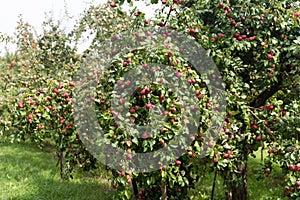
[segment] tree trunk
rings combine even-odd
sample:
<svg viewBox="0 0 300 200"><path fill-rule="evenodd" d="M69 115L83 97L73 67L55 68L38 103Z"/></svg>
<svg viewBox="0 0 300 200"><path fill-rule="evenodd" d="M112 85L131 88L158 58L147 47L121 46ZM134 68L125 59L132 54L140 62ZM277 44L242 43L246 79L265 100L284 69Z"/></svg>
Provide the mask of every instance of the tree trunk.
<svg viewBox="0 0 300 200"><path fill-rule="evenodd" d="M237 166L238 167L237 172L231 173L229 173L226 181L227 189L226 194L225 192L226 198L226 200L246 200L248 199L247 186L247 159L245 159L244 162L239 162ZM233 176L234 177L236 177L235 181L232 181Z"/></svg>
<svg viewBox="0 0 300 200"><path fill-rule="evenodd" d="M163 181L161 181L161 185L162 197L161 199L163 200L167 200L168 196L167 198L167 186L165 182Z"/></svg>

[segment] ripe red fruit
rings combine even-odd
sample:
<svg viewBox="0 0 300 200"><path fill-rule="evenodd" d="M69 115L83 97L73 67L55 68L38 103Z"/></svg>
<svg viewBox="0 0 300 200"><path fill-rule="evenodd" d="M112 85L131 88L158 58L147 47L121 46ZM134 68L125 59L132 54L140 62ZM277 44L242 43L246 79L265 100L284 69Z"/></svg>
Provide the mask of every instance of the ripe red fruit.
<svg viewBox="0 0 300 200"><path fill-rule="evenodd" d="M18 107L21 108L25 107L25 104L19 103L18 102Z"/></svg>
<svg viewBox="0 0 300 200"><path fill-rule="evenodd" d="M248 37L246 35L242 35L242 39L246 39Z"/></svg>
<svg viewBox="0 0 300 200"><path fill-rule="evenodd" d="M175 163L177 165L181 165L181 161L180 160L176 160Z"/></svg>
<svg viewBox="0 0 300 200"><path fill-rule="evenodd" d="M253 123L252 128L256 130L258 129L258 126L255 124L254 125Z"/></svg>
<svg viewBox="0 0 300 200"><path fill-rule="evenodd" d="M174 113L178 110L174 107L172 109L171 107L171 112Z"/></svg>
<svg viewBox="0 0 300 200"><path fill-rule="evenodd" d="M132 182L130 175L127 175L126 178L127 182L130 183Z"/></svg>
<svg viewBox="0 0 300 200"><path fill-rule="evenodd" d="M218 161L217 158L214 158L213 161L215 163L219 162Z"/></svg>
<svg viewBox="0 0 300 200"><path fill-rule="evenodd" d="M273 74L271 71L269 74L268 72L268 77L271 78L272 78Z"/></svg>
<svg viewBox="0 0 300 200"><path fill-rule="evenodd" d="M294 171L296 167L294 166L296 165L290 164L289 167L289 169Z"/></svg>
<svg viewBox="0 0 300 200"><path fill-rule="evenodd" d="M132 154L130 153L129 152L126 156L127 159L132 159Z"/></svg>
<svg viewBox="0 0 300 200"><path fill-rule="evenodd" d="M240 41L244 40L243 39L242 36L239 36L237 39Z"/></svg>
<svg viewBox="0 0 300 200"><path fill-rule="evenodd" d="M300 186L300 181L296 181L296 185L299 186Z"/></svg>
<svg viewBox="0 0 300 200"><path fill-rule="evenodd" d="M197 95L201 94L200 90L195 90L195 94Z"/></svg>
<svg viewBox="0 0 300 200"><path fill-rule="evenodd" d="M238 38L240 35L237 33L235 33L234 36L236 38Z"/></svg>
<svg viewBox="0 0 300 200"><path fill-rule="evenodd" d="M129 112L131 113L135 113L135 109L133 108L131 108Z"/></svg>
<svg viewBox="0 0 300 200"><path fill-rule="evenodd" d="M151 91L150 88L145 88L145 92L148 93Z"/></svg>
<svg viewBox="0 0 300 200"><path fill-rule="evenodd" d="M168 57L170 57L174 54L172 52L168 52Z"/></svg>
<svg viewBox="0 0 300 200"><path fill-rule="evenodd" d="M221 38L225 37L224 36L224 34L221 33L217 35L220 37Z"/></svg>
<svg viewBox="0 0 300 200"><path fill-rule="evenodd" d="M162 4L166 4L166 0L162 0Z"/></svg>
<svg viewBox="0 0 300 200"><path fill-rule="evenodd" d="M221 4L220 2L218 7L220 8L224 7L224 3L221 2Z"/></svg>
<svg viewBox="0 0 300 200"><path fill-rule="evenodd" d="M268 59L272 59L273 57L273 55L272 54L268 54L267 57Z"/></svg>
<svg viewBox="0 0 300 200"><path fill-rule="evenodd" d="M120 103L124 104L126 100L124 99L126 98L122 98L118 101L120 101Z"/></svg>
<svg viewBox="0 0 300 200"><path fill-rule="evenodd" d="M249 41L254 41L256 38L256 36L251 36L253 37L249 37Z"/></svg>
<svg viewBox="0 0 300 200"><path fill-rule="evenodd" d="M194 29L190 29L189 33L192 35L196 32L195 31Z"/></svg>
<svg viewBox="0 0 300 200"><path fill-rule="evenodd" d="M140 93L141 95L145 95L146 93L145 89L141 90Z"/></svg>
<svg viewBox="0 0 300 200"><path fill-rule="evenodd" d="M116 3L112 2L111 4L110 2L110 6L114 8L115 7L117 6Z"/></svg>
<svg viewBox="0 0 300 200"><path fill-rule="evenodd" d="M69 82L69 86L74 87L75 87L75 83L71 82Z"/></svg>
<svg viewBox="0 0 300 200"><path fill-rule="evenodd" d="M269 104L266 106L269 111L273 110L275 108L274 105Z"/></svg>
<svg viewBox="0 0 300 200"><path fill-rule="evenodd" d="M293 83L292 86L293 88L297 88L297 83Z"/></svg>
<svg viewBox="0 0 300 200"><path fill-rule="evenodd" d="M52 93L59 94L59 91L56 89L51 90L54 92Z"/></svg>
<svg viewBox="0 0 300 200"><path fill-rule="evenodd" d="M259 134L256 138L257 141L261 141L262 140L262 136L260 135Z"/></svg>
<svg viewBox="0 0 300 200"><path fill-rule="evenodd" d="M270 149L268 151L269 154L273 153L273 151L274 150Z"/></svg>
<svg viewBox="0 0 300 200"><path fill-rule="evenodd" d="M146 104L146 108L149 109L153 107L153 105L151 104Z"/></svg>
<svg viewBox="0 0 300 200"><path fill-rule="evenodd" d="M294 15L294 17L298 18L299 17L299 13L297 11Z"/></svg>
<svg viewBox="0 0 300 200"><path fill-rule="evenodd" d="M235 20L232 20L231 23L231 25L235 26L237 24Z"/></svg>
<svg viewBox="0 0 300 200"><path fill-rule="evenodd" d="M225 153L224 156L225 159L229 157L229 154L227 153Z"/></svg>
<svg viewBox="0 0 300 200"><path fill-rule="evenodd" d="M213 103L211 102L207 102L206 104L206 108L208 108L212 107Z"/></svg>
<svg viewBox="0 0 300 200"><path fill-rule="evenodd" d="M159 25L161 27L165 26L164 25L164 23L163 22L159 22L158 26Z"/></svg>

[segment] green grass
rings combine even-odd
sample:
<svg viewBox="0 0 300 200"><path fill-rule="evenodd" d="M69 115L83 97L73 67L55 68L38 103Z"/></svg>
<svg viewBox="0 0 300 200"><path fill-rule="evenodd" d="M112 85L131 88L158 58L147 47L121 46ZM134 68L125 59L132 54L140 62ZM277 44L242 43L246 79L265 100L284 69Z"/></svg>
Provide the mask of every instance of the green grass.
<svg viewBox="0 0 300 200"><path fill-rule="evenodd" d="M110 184L106 179L99 178L99 176L89 176L84 173L75 173L74 178L68 181L60 181L59 169L56 165L56 159L52 153L46 152L32 145L27 143L11 144L0 142L0 200L69 200L99 200L112 199L112 193L115 191L111 189ZM256 152L257 158L249 158L248 169L248 191L250 200L274 200L283 199L283 189L281 185L282 175L279 167L275 166L269 177L264 178L257 180L256 178L261 170L260 152ZM210 199L212 184L214 173L207 173L206 178L198 182L196 189L190 192L194 199L201 200ZM215 193L215 200L220 200L224 199L224 186L220 176L217 179ZM110 176L106 172L102 172L103 176Z"/></svg>
<svg viewBox="0 0 300 200"><path fill-rule="evenodd" d="M110 197L112 192L110 188L110 184L106 181L101 179L100 181L95 178L89 178L85 177L81 174L75 174L75 179L68 181L60 181L59 169L56 165L56 161L52 154L43 152L43 151L28 144L10 144L0 143L0 200L6 200L10 199L17 200L84 200L93 200L100 199L98 200L112 199Z"/></svg>
<svg viewBox="0 0 300 200"><path fill-rule="evenodd" d="M248 174L247 179L249 200L288 200L288 198L284 197L283 191L282 180L282 175L280 167L277 165L273 165L273 169L271 174L267 177L265 177L263 171L262 173L261 151L255 152L256 158L249 157L248 166ZM208 172L204 179L198 183L196 189L191 191L191 194L195 200L197 199L206 200L211 199L211 193L213 180L214 176L214 172L210 173ZM224 184L219 174L216 180L215 192L214 197L215 200L220 200L224 199L224 195L225 191Z"/></svg>

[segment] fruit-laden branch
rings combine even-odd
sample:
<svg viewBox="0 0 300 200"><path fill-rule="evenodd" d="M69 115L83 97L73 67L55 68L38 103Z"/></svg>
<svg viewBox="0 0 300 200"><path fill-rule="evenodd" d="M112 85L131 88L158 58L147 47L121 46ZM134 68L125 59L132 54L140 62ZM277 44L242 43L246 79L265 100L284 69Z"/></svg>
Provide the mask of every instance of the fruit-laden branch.
<svg viewBox="0 0 300 200"><path fill-rule="evenodd" d="M171 7L170 9L166 19L164 23L164 25L165 27L170 17L172 11Z"/></svg>
<svg viewBox="0 0 300 200"><path fill-rule="evenodd" d="M274 95L282 86L283 77L281 76L278 77L278 82L274 85L273 85L268 89L265 90L256 97L255 100L250 103L250 107L259 108L259 107L264 105L268 99Z"/></svg>

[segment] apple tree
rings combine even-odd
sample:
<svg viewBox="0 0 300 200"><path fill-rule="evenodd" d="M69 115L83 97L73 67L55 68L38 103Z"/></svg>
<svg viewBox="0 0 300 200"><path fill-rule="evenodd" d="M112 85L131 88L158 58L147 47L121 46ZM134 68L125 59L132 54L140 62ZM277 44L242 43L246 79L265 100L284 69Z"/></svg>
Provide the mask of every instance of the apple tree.
<svg viewBox="0 0 300 200"><path fill-rule="evenodd" d="M253 152L266 145L278 145L285 150L281 154L287 153L284 160L280 160L287 165L292 165L293 170L287 176L287 186L293 188L285 193L296 199L298 194L297 182L299 178L293 166L299 162L298 151L299 123L297 114L285 115L286 119L291 116L293 120L281 120L282 113L294 113L293 111L299 104L299 91L297 87L299 75L299 1L257 1L253 0L235 1L195 1L175 0L173 1L161 1L163 6L155 24L186 33L192 37L207 50L217 65L223 77L226 86L228 109L224 127L217 145L214 149L214 156L210 157L214 163L214 169L221 172L227 187L226 194L226 199L247 199L247 159ZM150 1L155 4L159 1ZM288 154L287 149L292 149ZM283 101L282 96L287 97Z"/></svg>

